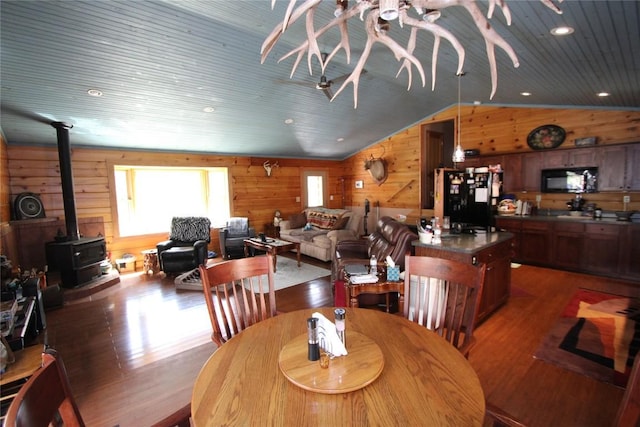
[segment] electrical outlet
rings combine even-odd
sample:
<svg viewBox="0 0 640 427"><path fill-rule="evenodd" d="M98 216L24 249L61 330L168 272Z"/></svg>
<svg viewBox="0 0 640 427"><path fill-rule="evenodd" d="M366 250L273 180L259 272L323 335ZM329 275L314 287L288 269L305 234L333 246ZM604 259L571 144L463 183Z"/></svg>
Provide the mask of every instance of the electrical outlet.
<svg viewBox="0 0 640 427"><path fill-rule="evenodd" d="M537 203L541 202L542 197L539 193L537 196L536 194L536 202L539 202Z"/></svg>
<svg viewBox="0 0 640 427"><path fill-rule="evenodd" d="M299 203L300 201L300 197L298 196L296 196L296 203Z"/></svg>
<svg viewBox="0 0 640 427"><path fill-rule="evenodd" d="M624 195L623 198L623 203L630 203L630 196L628 195Z"/></svg>

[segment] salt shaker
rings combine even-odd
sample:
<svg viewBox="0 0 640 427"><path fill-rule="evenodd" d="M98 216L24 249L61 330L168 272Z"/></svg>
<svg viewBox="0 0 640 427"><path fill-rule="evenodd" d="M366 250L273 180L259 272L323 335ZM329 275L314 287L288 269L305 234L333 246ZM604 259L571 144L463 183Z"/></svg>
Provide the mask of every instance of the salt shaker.
<svg viewBox="0 0 640 427"><path fill-rule="evenodd" d="M318 319L313 317L307 318L308 334L308 359L311 361L315 361L319 360L320 356L319 348L318 335L317 327Z"/></svg>
<svg viewBox="0 0 640 427"><path fill-rule="evenodd" d="M338 308L334 310L335 318L335 325L337 334L340 339L346 348L346 343L345 318L346 310L342 308Z"/></svg>

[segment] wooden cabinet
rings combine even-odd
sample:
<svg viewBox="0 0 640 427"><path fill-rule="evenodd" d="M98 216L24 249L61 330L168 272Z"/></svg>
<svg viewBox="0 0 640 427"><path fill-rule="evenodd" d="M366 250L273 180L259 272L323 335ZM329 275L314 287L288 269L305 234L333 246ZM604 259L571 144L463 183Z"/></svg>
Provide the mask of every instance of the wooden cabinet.
<svg viewBox="0 0 640 427"><path fill-rule="evenodd" d="M527 191L540 191L541 177L540 172L542 168L542 153L534 152L523 154L521 159L522 165L521 164L522 174L522 190Z"/></svg>
<svg viewBox="0 0 640 427"><path fill-rule="evenodd" d="M499 230L504 231L511 232L514 236L512 242L513 260L520 260L520 245L522 225L522 220L513 218L505 217L496 217L496 226Z"/></svg>
<svg viewBox="0 0 640 427"><path fill-rule="evenodd" d="M528 221L522 221L522 227L520 241L520 259L524 262L541 265L549 265L551 252L551 237L550 228L552 224L547 221Z"/></svg>
<svg viewBox="0 0 640 427"><path fill-rule="evenodd" d="M628 277L633 278L640 281L640 224L629 226L629 229L624 232L621 237L621 248L622 264L621 268L623 273Z"/></svg>
<svg viewBox="0 0 640 427"><path fill-rule="evenodd" d="M640 224L592 221L583 222L560 219L535 220L516 217L498 217L496 221L497 228L514 233L514 260L524 263L624 279L640 283Z"/></svg>
<svg viewBox="0 0 640 427"><path fill-rule="evenodd" d="M544 168L547 169L571 167L591 167L596 165L596 150L593 148L582 148L578 149L550 151L544 154Z"/></svg>
<svg viewBox="0 0 640 427"><path fill-rule="evenodd" d="M531 191L540 192L540 170L545 169L580 167L591 167L595 166L599 168L598 191L640 191L640 168L636 165L640 164L640 144L611 145L599 147L588 147L560 150L537 151L497 156L493 155L470 158L459 168L484 166L500 163L505 171L503 186L505 192Z"/></svg>
<svg viewBox="0 0 640 427"><path fill-rule="evenodd" d="M457 169L461 170L468 167L482 167L492 165L501 164L502 166L504 156L500 155L496 156L492 156L470 157L465 159L465 162L459 164Z"/></svg>
<svg viewBox="0 0 640 427"><path fill-rule="evenodd" d="M598 154L599 161L598 186L598 191L621 191L625 189L625 181L626 157L627 151L625 146L610 146L600 148Z"/></svg>
<svg viewBox="0 0 640 427"><path fill-rule="evenodd" d="M640 191L640 168L636 165L640 164L640 144L631 144L627 145L601 147L597 155L599 162L598 191Z"/></svg>
<svg viewBox="0 0 640 427"><path fill-rule="evenodd" d="M522 156L521 154L516 154L512 155L507 155L503 156L503 161L502 165L504 173L503 176L503 192L508 193L520 191L523 187L523 179Z"/></svg>
<svg viewBox="0 0 640 427"><path fill-rule="evenodd" d="M583 262L584 269L589 272L607 274L613 271L620 271L620 248L619 233L620 227L614 224L586 224L584 239Z"/></svg>
<svg viewBox="0 0 640 427"><path fill-rule="evenodd" d="M552 259L554 264L560 267L571 269L577 269L581 268L582 264L584 244L583 237L585 230L585 224L573 222L558 222L553 225L552 242L551 246L552 250Z"/></svg>
<svg viewBox="0 0 640 427"><path fill-rule="evenodd" d="M456 165L459 166L455 169L459 169L461 170L468 167L479 167L483 165L484 165L484 158L482 157L467 157L463 163Z"/></svg>
<svg viewBox="0 0 640 427"><path fill-rule="evenodd" d="M507 241L481 251L477 255L477 261L486 264L485 280L479 308L477 315L477 323L487 318L490 314L507 301L510 294L511 274L511 261L513 252L511 242Z"/></svg>
<svg viewBox="0 0 640 427"><path fill-rule="evenodd" d="M632 191L640 191L640 144L634 144L626 146L626 156L627 162L625 172L625 189Z"/></svg>

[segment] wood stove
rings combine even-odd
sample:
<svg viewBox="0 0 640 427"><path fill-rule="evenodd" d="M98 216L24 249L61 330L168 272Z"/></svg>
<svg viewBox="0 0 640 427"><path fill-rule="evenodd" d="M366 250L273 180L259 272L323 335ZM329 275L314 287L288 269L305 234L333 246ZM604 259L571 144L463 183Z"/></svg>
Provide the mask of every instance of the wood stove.
<svg viewBox="0 0 640 427"><path fill-rule="evenodd" d="M100 264L106 257L106 244L103 237L88 238L80 236L76 212L75 197L71 164L71 153L69 141L69 130L72 126L62 122L54 122L50 124L57 130L58 148L65 217L66 235L56 236L55 241L46 243L45 247L47 263L50 272L60 272L61 285L66 288L74 288L82 285L101 275L101 268Z"/></svg>

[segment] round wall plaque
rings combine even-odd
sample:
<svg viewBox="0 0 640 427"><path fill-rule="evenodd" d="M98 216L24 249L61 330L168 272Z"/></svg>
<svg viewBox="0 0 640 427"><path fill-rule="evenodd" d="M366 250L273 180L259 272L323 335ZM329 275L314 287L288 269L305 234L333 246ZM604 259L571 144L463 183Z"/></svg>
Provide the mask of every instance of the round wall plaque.
<svg viewBox="0 0 640 427"><path fill-rule="evenodd" d="M535 150L556 148L562 144L566 137L566 133L564 129L555 125L543 125L531 131L527 138L527 143L529 147Z"/></svg>

